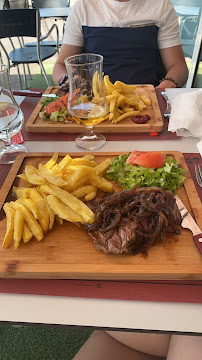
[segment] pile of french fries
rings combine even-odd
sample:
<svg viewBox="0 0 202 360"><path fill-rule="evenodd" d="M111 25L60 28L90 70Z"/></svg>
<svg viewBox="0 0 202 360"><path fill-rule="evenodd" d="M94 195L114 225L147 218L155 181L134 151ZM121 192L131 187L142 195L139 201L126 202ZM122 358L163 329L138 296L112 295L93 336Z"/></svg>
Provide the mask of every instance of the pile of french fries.
<svg viewBox="0 0 202 360"><path fill-rule="evenodd" d="M103 177L105 172L109 166L111 160L109 158L98 164L94 160L94 156L86 155L80 158L72 158L67 154L58 164L58 153L55 153L47 163L44 164L40 163L37 168L32 165L26 165L24 173L18 175L18 177L26 182L26 186L22 187L12 187L18 200L5 203L3 207L7 220L7 228L3 243L3 248L8 248L13 241L14 249L18 249L21 240L25 243L29 242L33 237L39 241L43 239L45 233L53 228L55 222L62 225L64 220L72 222L78 222L82 224L91 223L95 220L95 215L85 203L81 199L88 201L92 200L96 195L99 189L105 192L113 192L113 185Z"/></svg>
<svg viewBox="0 0 202 360"><path fill-rule="evenodd" d="M108 75L105 75L103 79L103 84L104 92L108 102L109 110L108 114L101 120L109 120L112 124L116 124L126 118L131 117L135 115L139 115L146 107L151 105L151 101L145 94L139 95L136 90L137 86L135 85L128 85L120 81L117 81L113 84L110 80ZM99 87L99 80L97 72L93 75L93 93L94 95L93 102L98 103L103 101Z"/></svg>

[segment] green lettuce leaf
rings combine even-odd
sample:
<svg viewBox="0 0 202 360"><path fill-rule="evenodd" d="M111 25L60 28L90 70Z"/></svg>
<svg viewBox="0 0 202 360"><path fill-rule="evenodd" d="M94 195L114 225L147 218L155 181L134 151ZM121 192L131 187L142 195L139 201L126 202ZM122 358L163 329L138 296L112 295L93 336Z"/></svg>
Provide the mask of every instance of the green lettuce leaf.
<svg viewBox="0 0 202 360"><path fill-rule="evenodd" d="M112 180L122 186L126 190L133 188L137 183L139 187L145 187L156 186L161 188L167 190L174 192L182 186L186 177L182 176L185 174L185 170L178 167L178 163L175 159L171 157L167 157L165 161L165 165L163 167L155 169L151 168L147 168L137 165L131 165L125 162L131 153L117 157L115 157L111 162L107 174L108 179Z"/></svg>

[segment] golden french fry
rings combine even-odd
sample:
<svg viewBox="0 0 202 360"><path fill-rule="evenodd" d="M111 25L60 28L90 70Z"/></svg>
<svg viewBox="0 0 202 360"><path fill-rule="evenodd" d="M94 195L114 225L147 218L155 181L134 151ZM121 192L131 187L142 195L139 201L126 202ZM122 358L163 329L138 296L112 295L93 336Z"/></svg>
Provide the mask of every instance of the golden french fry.
<svg viewBox="0 0 202 360"><path fill-rule="evenodd" d="M91 223L95 220L95 216L93 212L80 200L75 197L71 194L66 191L55 186L50 184L50 185L45 184L40 187L41 191L51 195L53 195L67 205L84 219L87 224L87 222Z"/></svg>
<svg viewBox="0 0 202 360"><path fill-rule="evenodd" d="M24 225L22 237L24 243L26 243L30 241L33 236L33 235L28 226L25 222Z"/></svg>
<svg viewBox="0 0 202 360"><path fill-rule="evenodd" d="M30 189L30 199L34 201L37 209L38 215L38 220L42 228L44 233L48 231L49 225L49 214L47 210L45 201L42 195L34 188Z"/></svg>
<svg viewBox="0 0 202 360"><path fill-rule="evenodd" d="M56 216L56 221L58 225L62 226L63 224L63 219L61 218L57 215Z"/></svg>
<svg viewBox="0 0 202 360"><path fill-rule="evenodd" d="M36 204L34 200L27 198L19 198L16 202L21 204L27 208L34 216L37 220L39 217L39 216Z"/></svg>
<svg viewBox="0 0 202 360"><path fill-rule="evenodd" d="M103 176L103 175L105 172L109 167L111 160L112 159L108 158L106 159L96 166L95 169L99 175Z"/></svg>
<svg viewBox="0 0 202 360"><path fill-rule="evenodd" d="M74 182L70 181L68 185L66 185L63 189L69 192L72 192L77 189L83 186L88 183L88 175L87 175L82 178L81 178Z"/></svg>
<svg viewBox="0 0 202 360"><path fill-rule="evenodd" d="M95 173L91 173L90 176L90 181L93 186L95 186L101 190L105 192L113 192L113 185L112 183L108 181L103 178L101 178Z"/></svg>
<svg viewBox="0 0 202 360"><path fill-rule="evenodd" d="M144 104L143 100L139 99L138 103L139 105L139 110L143 111L146 107L145 102Z"/></svg>
<svg viewBox="0 0 202 360"><path fill-rule="evenodd" d="M118 95L117 106L118 107L122 105L125 103L126 97L121 94L120 95L119 97Z"/></svg>
<svg viewBox="0 0 202 360"><path fill-rule="evenodd" d="M28 187L33 187L34 185L29 182L25 174L18 174L17 177L20 178L20 179L25 181Z"/></svg>
<svg viewBox="0 0 202 360"><path fill-rule="evenodd" d="M79 199L85 197L87 194L93 192L91 191L95 191L95 187L91 185L88 185L81 187L71 193L74 196Z"/></svg>
<svg viewBox="0 0 202 360"><path fill-rule="evenodd" d="M115 90L114 86L111 82L108 75L105 75L104 78L104 83L106 88L109 93L110 93L114 92L112 91Z"/></svg>
<svg viewBox="0 0 202 360"><path fill-rule="evenodd" d="M56 163L58 158L58 154L56 151L54 154L48 162L44 165L47 169L51 169Z"/></svg>
<svg viewBox="0 0 202 360"><path fill-rule="evenodd" d="M64 178L68 185L69 185L73 184L79 180L85 178L86 176L88 177L90 172L95 172L94 168L87 166L83 165L71 166L71 164L68 168L68 172L65 174ZM64 188L66 189L66 185Z"/></svg>
<svg viewBox="0 0 202 360"><path fill-rule="evenodd" d="M43 197L45 201L46 206L48 214L49 214L49 230L52 230L55 220L55 215L51 208L50 207L47 201L47 194L46 194L42 192L41 192L39 187L37 187L37 192L38 190Z"/></svg>
<svg viewBox="0 0 202 360"><path fill-rule="evenodd" d="M134 110L133 108L126 106L125 106L122 108L123 112L127 113L125 112L130 112Z"/></svg>
<svg viewBox="0 0 202 360"><path fill-rule="evenodd" d="M114 84L114 88L117 90L122 91L123 90L122 87L122 83L120 81L116 81Z"/></svg>
<svg viewBox="0 0 202 360"><path fill-rule="evenodd" d="M20 208L15 211L14 222L14 233L13 237L14 241L14 248L16 251L18 247L23 235L24 223L24 219L23 214Z"/></svg>
<svg viewBox="0 0 202 360"><path fill-rule="evenodd" d="M117 87L121 88L124 93L131 93L135 91L137 87L136 85L129 85L124 83L120 81L116 81L116 87Z"/></svg>
<svg viewBox="0 0 202 360"><path fill-rule="evenodd" d="M111 101L117 98L118 94L117 92L110 95L107 95L106 98L108 102L109 105Z"/></svg>
<svg viewBox="0 0 202 360"><path fill-rule="evenodd" d="M109 110L110 112L109 116L109 120L113 120L111 119L113 118L116 111L117 105L117 97L115 98L112 100L111 99Z"/></svg>
<svg viewBox="0 0 202 360"><path fill-rule="evenodd" d="M93 155L83 155L85 156L81 157L81 159L84 159L89 161L93 161L95 158L95 156Z"/></svg>
<svg viewBox="0 0 202 360"><path fill-rule="evenodd" d="M72 159L71 164L71 165L75 166L76 165L84 165L92 167L96 167L97 163L96 162L92 160L88 160L83 158L74 158L76 159Z"/></svg>
<svg viewBox="0 0 202 360"><path fill-rule="evenodd" d="M27 208L20 204L16 202L10 202L10 207L11 205L13 209L18 210L20 209L22 212L24 219L24 220L27 224L30 230L34 236L38 241L41 241L43 239L44 235L41 227L37 220L36 220L32 214Z"/></svg>
<svg viewBox="0 0 202 360"><path fill-rule="evenodd" d="M18 198L28 198L29 196L29 188L23 187L17 187L13 186L13 191L17 197Z"/></svg>
<svg viewBox="0 0 202 360"><path fill-rule="evenodd" d="M95 190L89 193L85 196L85 200L87 201L91 201L97 194L97 189L95 189Z"/></svg>
<svg viewBox="0 0 202 360"><path fill-rule="evenodd" d="M59 162L60 163L54 165L51 170L55 173L61 173L62 171L63 170L71 163L72 159L68 154Z"/></svg>
<svg viewBox="0 0 202 360"><path fill-rule="evenodd" d="M72 222L76 222L85 223L84 219L77 213L68 206L66 205L54 195L49 195L48 194L47 199L48 204L52 210L59 218Z"/></svg>
<svg viewBox="0 0 202 360"><path fill-rule="evenodd" d="M56 174L53 173L43 165L41 164L40 170L39 171L40 175L50 183L54 185L59 187L63 187L63 186L67 185L67 182L62 179L61 177Z"/></svg>
<svg viewBox="0 0 202 360"><path fill-rule="evenodd" d="M30 183L36 185L40 185L45 183L45 179L41 176L39 175L38 171L34 166L30 165L26 165L25 168L25 173L26 177Z"/></svg>
<svg viewBox="0 0 202 360"><path fill-rule="evenodd" d="M139 114L139 111L132 111L130 112L125 113L121 115L120 116L120 117L115 120L115 123L117 123L122 120L128 117L129 117Z"/></svg>
<svg viewBox="0 0 202 360"><path fill-rule="evenodd" d="M140 95L141 100L143 101L145 105L150 106L151 105L151 101L146 95L142 95L141 97Z"/></svg>
<svg viewBox="0 0 202 360"><path fill-rule="evenodd" d="M6 215L7 225L6 233L3 242L2 247L7 248L9 247L13 239L14 231L14 222L15 210L8 204L10 203L5 203L3 207L4 211Z"/></svg>
<svg viewBox="0 0 202 360"><path fill-rule="evenodd" d="M93 76L92 83L93 87L93 91L94 97L98 97L99 95L99 90L97 84L98 86L98 71L96 71Z"/></svg>

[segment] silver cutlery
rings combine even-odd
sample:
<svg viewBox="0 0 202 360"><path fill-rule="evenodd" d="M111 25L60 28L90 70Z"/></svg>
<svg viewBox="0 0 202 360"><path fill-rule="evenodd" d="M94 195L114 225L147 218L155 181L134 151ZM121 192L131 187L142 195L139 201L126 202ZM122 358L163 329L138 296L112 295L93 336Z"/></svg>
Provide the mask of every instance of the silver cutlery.
<svg viewBox="0 0 202 360"><path fill-rule="evenodd" d="M58 95L54 94L44 94L46 93L42 94L42 97L47 97L54 98Z"/></svg>
<svg viewBox="0 0 202 360"><path fill-rule="evenodd" d="M195 164L195 169L196 179L199 186L202 187L202 170L199 164Z"/></svg>
<svg viewBox="0 0 202 360"><path fill-rule="evenodd" d="M165 91L164 93L163 90L161 93L162 97L166 100L167 106L166 110L164 114L164 117L170 117L171 111L171 106L167 95Z"/></svg>
<svg viewBox="0 0 202 360"><path fill-rule="evenodd" d="M186 228L192 231L193 235L193 239L201 255L202 255L202 233L200 229L188 211L180 199L177 195L175 195L176 203L181 214L182 218L181 226L184 228Z"/></svg>

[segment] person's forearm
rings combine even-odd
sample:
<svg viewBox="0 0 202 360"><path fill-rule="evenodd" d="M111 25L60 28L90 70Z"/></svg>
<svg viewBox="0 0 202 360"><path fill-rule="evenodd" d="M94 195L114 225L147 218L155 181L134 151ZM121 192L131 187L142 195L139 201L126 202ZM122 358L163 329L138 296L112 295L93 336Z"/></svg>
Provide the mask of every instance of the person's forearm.
<svg viewBox="0 0 202 360"><path fill-rule="evenodd" d="M185 64L177 64L170 69L165 76L166 80L161 81L158 87L165 88L172 88L181 87L186 83L188 76L188 71L186 66L183 65ZM171 78L170 79L170 80L167 79ZM173 80L175 81L172 81Z"/></svg>
<svg viewBox="0 0 202 360"><path fill-rule="evenodd" d="M186 83L188 76L188 71L183 52L181 44L177 46L174 46L169 48L161 49L160 52L161 57L165 68L167 72L165 76L167 80L163 80L158 86L158 88L167 87L177 87L177 86L181 87ZM171 78L170 80L167 79Z"/></svg>
<svg viewBox="0 0 202 360"><path fill-rule="evenodd" d="M53 69L52 78L53 76L53 81L54 81L56 85L58 85L58 81L65 75L67 74L67 72L65 64L65 58L69 57L70 56L76 55L82 52L82 47L78 46L69 45L67 44L63 44L60 50L59 56Z"/></svg>
<svg viewBox="0 0 202 360"><path fill-rule="evenodd" d="M67 74L67 72L65 64L56 63L54 67L52 77L53 77L53 81L54 81L56 85L58 85L58 81L66 74Z"/></svg>

